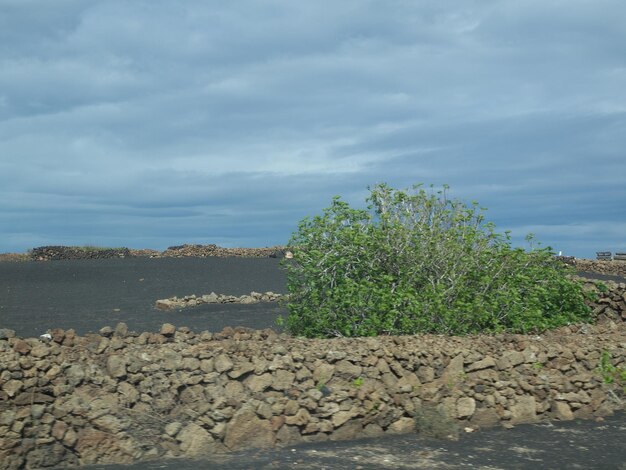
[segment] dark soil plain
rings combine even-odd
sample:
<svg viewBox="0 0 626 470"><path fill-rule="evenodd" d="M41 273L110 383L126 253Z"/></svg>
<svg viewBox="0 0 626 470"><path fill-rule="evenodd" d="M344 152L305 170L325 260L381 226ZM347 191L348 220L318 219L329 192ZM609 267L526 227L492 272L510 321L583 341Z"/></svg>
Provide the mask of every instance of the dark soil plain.
<svg viewBox="0 0 626 470"><path fill-rule="evenodd" d="M276 317L286 314L285 308L273 303L208 305L177 311L161 312L153 307L157 299L194 294L200 295L212 292L236 295L248 294L252 291L286 293L286 280L277 258L126 258L98 260L68 260L48 262L0 262L0 328L11 328L24 337L39 336L51 328L74 328L79 335L124 321L134 331L156 331L166 322L200 331L219 331L225 327L276 328ZM622 412L598 421L579 421L517 426L511 429L497 428L468 433L461 430L458 441L442 440L413 434L368 440L317 443L275 449L227 454L203 461L178 459L141 462L130 465L100 465L85 467L91 469L251 469L312 468L343 469L407 468L560 469L626 469L626 413ZM586 274L591 277L626 281L620 277Z"/></svg>
<svg viewBox="0 0 626 470"><path fill-rule="evenodd" d="M51 328L75 329L78 334L97 331L104 326L114 326L119 322L125 322L132 331L158 331L162 324L168 322L178 326L186 326L195 331L220 331L227 326L244 326L256 329L276 327L275 318L287 312L274 303L243 305L232 304L206 305L180 311L163 312L154 308L155 300L175 296L206 294L212 292L235 295L248 294L252 291L286 293L286 278L279 266L280 260L273 258L134 258L91 260L29 261L16 263L0 262L0 327L14 329L19 336L39 336Z"/></svg>

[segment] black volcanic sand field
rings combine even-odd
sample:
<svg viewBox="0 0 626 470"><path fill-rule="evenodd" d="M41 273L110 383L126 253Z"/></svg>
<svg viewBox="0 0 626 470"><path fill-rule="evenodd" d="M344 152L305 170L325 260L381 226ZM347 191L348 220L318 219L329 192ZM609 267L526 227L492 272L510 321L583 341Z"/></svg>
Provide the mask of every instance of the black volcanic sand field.
<svg viewBox="0 0 626 470"><path fill-rule="evenodd" d="M236 295L248 294L252 291L286 293L286 278L276 258L127 258L123 259L9 263L0 261L0 328L14 329L20 337L37 336L54 327L73 328L80 334L124 322L134 331L158 331L164 322L188 327L195 331L219 331L226 326L244 326L252 328L275 328L276 317L287 312L276 304L264 303L249 305L207 305L178 311L162 312L153 308L156 300L173 296L200 295L212 292ZM459 441L442 441L414 435L392 436L378 439L307 444L279 449L243 452L213 457L209 460L198 461L181 459L140 462L130 465L97 465L85 467L92 470L213 469L354 469L441 468L454 469L471 468L494 469L626 469L626 413L621 412L601 422L585 421L519 426L513 429L495 428L461 435ZM624 278L591 274L590 277L625 282Z"/></svg>
<svg viewBox="0 0 626 470"><path fill-rule="evenodd" d="M119 322L125 322L131 331L158 331L163 323L189 327L194 331L220 331L227 326L244 326L257 329L276 328L275 321L278 316L287 312L275 303L263 303L248 305L226 304L212 304L176 311L163 312L154 308L155 300L176 296L208 294L213 291L218 294L243 295L252 291L286 293L286 278L277 258L126 258L99 260L76 260L41 262L0 263L0 328L12 328L21 337L39 336L51 328L73 328L81 335L87 332L96 332L103 326L114 326Z"/></svg>

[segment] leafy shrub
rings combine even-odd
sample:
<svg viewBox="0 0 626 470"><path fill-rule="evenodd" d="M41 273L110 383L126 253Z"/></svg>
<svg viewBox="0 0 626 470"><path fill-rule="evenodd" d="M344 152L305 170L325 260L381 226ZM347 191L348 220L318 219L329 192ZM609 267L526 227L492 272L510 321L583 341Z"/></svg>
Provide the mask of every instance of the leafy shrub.
<svg viewBox="0 0 626 470"><path fill-rule="evenodd" d="M485 332L536 332L570 323L590 320L590 310L584 303L585 296L581 284L569 278L570 268L555 259L550 248L512 249L509 233L497 234L493 224L485 222L483 212L474 201L471 206L448 198L446 185L441 191L427 191L419 185L410 190L395 190L383 184L371 189L367 210L353 208L336 196L322 215L303 219L289 243L295 258L285 262L290 295L286 325L290 333L309 337L394 335L423 333L462 334Z"/></svg>

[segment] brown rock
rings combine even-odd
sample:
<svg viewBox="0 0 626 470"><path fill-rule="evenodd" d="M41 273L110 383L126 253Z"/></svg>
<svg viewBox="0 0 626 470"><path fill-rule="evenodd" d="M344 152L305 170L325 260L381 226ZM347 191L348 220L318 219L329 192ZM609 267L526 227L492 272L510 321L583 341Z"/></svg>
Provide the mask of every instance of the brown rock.
<svg viewBox="0 0 626 470"><path fill-rule="evenodd" d="M100 416L96 418L91 421L97 428L111 434L116 434L128 428L130 424L130 420L127 418L120 418L114 415L106 414L107 415Z"/></svg>
<svg viewBox="0 0 626 470"><path fill-rule="evenodd" d="M511 415L511 424L532 423L537 421L536 410L536 402L534 396L526 395L516 397L516 404L510 407Z"/></svg>
<svg viewBox="0 0 626 470"><path fill-rule="evenodd" d="M324 384L328 382L332 377L335 370L335 366L325 363L321 363L313 370L313 378L316 383L320 383Z"/></svg>
<svg viewBox="0 0 626 470"><path fill-rule="evenodd" d="M479 361L469 365L467 368L467 371L470 372L486 369L495 367L496 365L496 361L490 356L488 356L483 359Z"/></svg>
<svg viewBox="0 0 626 470"><path fill-rule="evenodd" d="M255 370L255 366L250 362L246 362L238 363L233 370L228 373L229 378L237 379L242 376Z"/></svg>
<svg viewBox="0 0 626 470"><path fill-rule="evenodd" d="M566 421L573 420L574 416L570 407L567 403L560 401L555 401L552 405L552 410L553 416L557 419L562 421Z"/></svg>
<svg viewBox="0 0 626 470"><path fill-rule="evenodd" d="M292 426L284 425L279 430L276 435L276 441L282 444L286 445L298 443L301 441L301 436L299 431L296 426Z"/></svg>
<svg viewBox="0 0 626 470"><path fill-rule="evenodd" d="M466 419L470 418L474 413L476 409L476 403L474 399L469 397L463 397L458 399L456 403L456 416L460 419Z"/></svg>
<svg viewBox="0 0 626 470"><path fill-rule="evenodd" d="M428 383L433 381L435 376L433 368L428 366L421 366L418 370L417 375L419 379L422 383Z"/></svg>
<svg viewBox="0 0 626 470"><path fill-rule="evenodd" d="M65 336L65 332L63 329L59 328L53 328L50 333L54 342L59 343L59 344L63 342Z"/></svg>
<svg viewBox="0 0 626 470"><path fill-rule="evenodd" d="M193 457L197 457L209 455L214 452L215 444L214 438L203 428L197 424L191 423L186 426L178 433L176 438L180 443L180 449L186 456Z"/></svg>
<svg viewBox="0 0 626 470"><path fill-rule="evenodd" d="M280 415L281 416L274 416L270 419L270 423L273 431L277 431L278 430L284 425L285 421L286 418L284 416Z"/></svg>
<svg viewBox="0 0 626 470"><path fill-rule="evenodd" d="M29 344L26 341L19 339L14 343L13 348L13 350L18 353L24 355L28 354L30 352L31 348Z"/></svg>
<svg viewBox="0 0 626 470"><path fill-rule="evenodd" d="M355 413L352 409L347 411L339 411L334 414L331 418L332 423L335 428L341 426L355 416Z"/></svg>
<svg viewBox="0 0 626 470"><path fill-rule="evenodd" d="M387 431L392 434L404 434L415 431L415 421L413 418L403 417L391 423Z"/></svg>
<svg viewBox="0 0 626 470"><path fill-rule="evenodd" d="M182 428L182 424L178 421L174 421L169 423L165 425L164 430L167 435L171 437L175 437Z"/></svg>
<svg viewBox="0 0 626 470"><path fill-rule="evenodd" d="M276 390L288 390L293 386L295 378L295 374L286 370L280 369L275 371L275 374L272 381L271 387Z"/></svg>
<svg viewBox="0 0 626 470"><path fill-rule="evenodd" d="M159 299L161 300L157 300L155 304L155 308L161 310L174 310L180 307L180 305L178 302L168 299Z"/></svg>
<svg viewBox="0 0 626 470"><path fill-rule="evenodd" d="M510 351L504 353L501 358L496 361L496 367L500 370L505 370L516 366L525 362L525 358L523 353L518 351Z"/></svg>
<svg viewBox="0 0 626 470"><path fill-rule="evenodd" d="M247 448L268 448L273 446L276 440L271 424L269 420L261 420L254 411L248 408L243 408L235 414L228 424L224 440L224 444L231 450L237 450Z"/></svg>
<svg viewBox="0 0 626 470"><path fill-rule="evenodd" d="M65 370L65 375L70 386L74 387L80 384L85 379L86 375L84 368L81 364L72 364L69 368Z"/></svg>
<svg viewBox="0 0 626 470"><path fill-rule="evenodd" d="M297 401L295 400L288 400L284 407L284 414L288 416L292 416L296 414L299 410L299 405Z"/></svg>
<svg viewBox="0 0 626 470"><path fill-rule="evenodd" d="M490 407L485 408L477 408L471 418L471 424L478 427L490 427L495 425L500 422L500 418L495 409Z"/></svg>
<svg viewBox="0 0 626 470"><path fill-rule="evenodd" d="M18 380L12 379L11 379L2 385L2 390L7 393L8 397L14 397L18 392L22 390L24 386L22 382Z"/></svg>
<svg viewBox="0 0 626 470"><path fill-rule="evenodd" d="M55 421L52 427L51 432L52 437L53 437L61 442L63 438L69 427L65 422L61 421Z"/></svg>
<svg viewBox="0 0 626 470"><path fill-rule="evenodd" d="M174 335L176 331L176 327L173 325L169 323L164 323L166 324L163 324L160 330L160 334L167 337L169 336L173 336Z"/></svg>
<svg viewBox="0 0 626 470"><path fill-rule="evenodd" d="M121 378L125 377L127 373L126 366L126 360L124 356L119 355L115 354L108 357L107 362L107 371L111 377L116 378Z"/></svg>
<svg viewBox="0 0 626 470"><path fill-rule="evenodd" d="M39 358L47 357L50 353L50 348L46 345L40 344L42 345L37 345L32 348L30 352L31 356Z"/></svg>
<svg viewBox="0 0 626 470"><path fill-rule="evenodd" d="M122 338L124 338L128 336L128 332L129 332L127 324L123 322L121 322L116 325L116 327L114 331L115 336Z"/></svg>
<svg viewBox="0 0 626 470"><path fill-rule="evenodd" d="M310 421L311 417L308 411L304 408L300 408L297 413L293 416L289 416L285 418L285 423L289 425L302 426L306 425Z"/></svg>
<svg viewBox="0 0 626 470"><path fill-rule="evenodd" d="M18 395L13 401L13 405L29 405L33 403L50 403L54 401L54 397L37 392L23 392Z"/></svg>
<svg viewBox="0 0 626 470"><path fill-rule="evenodd" d="M335 364L335 372L349 377L351 378L355 378L360 376L362 372L362 367L356 365L349 361L345 360L341 360Z"/></svg>
<svg viewBox="0 0 626 470"><path fill-rule="evenodd" d="M226 372L233 369L234 365L231 359L225 354L220 354L215 358L214 363L215 370L220 373Z"/></svg>
<svg viewBox="0 0 626 470"><path fill-rule="evenodd" d="M330 436L330 440L335 441L354 439L360 436L363 430L362 423L358 420L355 420L348 422L337 429L336 428Z"/></svg>
<svg viewBox="0 0 626 470"><path fill-rule="evenodd" d="M75 449L81 456L81 464L87 464L96 463L106 456L115 455L116 461L121 463L124 462L128 463L134 459L120 448L120 443L117 438L108 433L91 428L86 428L81 430L76 441ZM73 437L66 434L66 439Z"/></svg>
<svg viewBox="0 0 626 470"><path fill-rule="evenodd" d="M78 439L78 435L74 429L70 428L66 431L62 443L67 447L74 447Z"/></svg>
<svg viewBox="0 0 626 470"><path fill-rule="evenodd" d="M367 438L383 436L384 432L383 428L379 426L380 425L373 423L369 423L371 424L366 425L364 429L363 430L363 437L369 437Z"/></svg>
<svg viewBox="0 0 626 470"><path fill-rule="evenodd" d="M464 373L464 358L462 354L460 354L453 358L445 369L442 375L442 380L445 384L457 382Z"/></svg>
<svg viewBox="0 0 626 470"><path fill-rule="evenodd" d="M244 384L253 392L261 392L268 388L272 384L273 378L271 373L267 373L260 375L252 375L248 377L244 380Z"/></svg>

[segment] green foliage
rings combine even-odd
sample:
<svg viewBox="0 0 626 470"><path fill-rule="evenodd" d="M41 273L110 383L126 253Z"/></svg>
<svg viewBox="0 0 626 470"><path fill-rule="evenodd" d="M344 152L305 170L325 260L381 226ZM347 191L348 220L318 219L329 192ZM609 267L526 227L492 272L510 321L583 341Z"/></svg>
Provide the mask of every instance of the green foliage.
<svg viewBox="0 0 626 470"><path fill-rule="evenodd" d="M599 373L600 373L605 384L611 384L616 383L622 386L625 394L626 392L626 367L618 367L613 365L611 354L607 351L603 351L598 368Z"/></svg>
<svg viewBox="0 0 626 470"><path fill-rule="evenodd" d="M354 209L337 196L321 215L301 221L289 244L294 254L293 260L285 260L289 292L287 328L291 333L308 337L393 335L422 333L461 334L505 331L527 333L591 319L581 284L569 278L572 269L555 260L551 248L533 248L529 251L511 247L509 232L497 234L493 224L485 222L482 209L474 202L471 206L448 198L446 186L438 192L415 186L412 191L395 190L383 184L372 188L367 209Z"/></svg>
<svg viewBox="0 0 626 470"><path fill-rule="evenodd" d="M595 285L600 292L603 293L607 293L609 289L607 285L603 282L601 281L597 281L596 280Z"/></svg>

